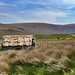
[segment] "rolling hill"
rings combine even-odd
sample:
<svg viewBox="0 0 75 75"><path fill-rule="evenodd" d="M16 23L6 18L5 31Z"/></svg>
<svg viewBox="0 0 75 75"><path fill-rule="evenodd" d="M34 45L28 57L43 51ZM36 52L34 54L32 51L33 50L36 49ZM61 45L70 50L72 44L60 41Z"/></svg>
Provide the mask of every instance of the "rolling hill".
<svg viewBox="0 0 75 75"><path fill-rule="evenodd" d="M58 34L71 33L75 33L75 24L71 24L61 25L50 24L44 23L21 23L7 24L1 24L0 22L0 36L7 35L9 35L12 34L10 35L15 34Z"/></svg>

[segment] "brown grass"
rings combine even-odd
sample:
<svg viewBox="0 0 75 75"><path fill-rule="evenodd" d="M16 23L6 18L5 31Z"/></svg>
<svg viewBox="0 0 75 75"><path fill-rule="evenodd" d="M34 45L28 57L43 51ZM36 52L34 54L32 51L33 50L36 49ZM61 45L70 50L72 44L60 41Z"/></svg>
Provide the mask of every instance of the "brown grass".
<svg viewBox="0 0 75 75"><path fill-rule="evenodd" d="M72 54L71 53L75 52L75 40L71 41L72 40L68 41L60 41L47 44L44 43L44 42L40 44L40 42L37 42L37 44L35 48L34 47L30 47L25 50L21 50L17 51L15 50L11 50L0 52L0 70L3 71L8 70L9 72L10 68L10 64L21 63L22 64L29 63L33 63L37 65L45 64L48 65L52 66L51 65L53 66L54 65L58 68L66 68L67 67L67 63L70 62L70 59L67 57Z"/></svg>

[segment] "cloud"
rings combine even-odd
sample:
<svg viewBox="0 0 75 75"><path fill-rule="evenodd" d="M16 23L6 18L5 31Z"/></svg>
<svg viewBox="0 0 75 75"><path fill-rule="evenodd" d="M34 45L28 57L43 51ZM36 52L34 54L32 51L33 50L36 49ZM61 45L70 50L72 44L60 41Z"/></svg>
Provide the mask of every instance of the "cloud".
<svg viewBox="0 0 75 75"><path fill-rule="evenodd" d="M51 0L35 0L37 1L33 0L20 0L15 2L18 2L16 3L27 4L34 4L45 5L56 4L60 4L59 1L62 2L59 0L53 0L55 1Z"/></svg>
<svg viewBox="0 0 75 75"><path fill-rule="evenodd" d="M18 0L20 1L16 1L16 3L23 4L23 5L27 4L31 4L35 5L33 4L37 5L41 5L47 8L48 7L52 8L53 9L61 10L64 9L62 10L66 9L67 10L72 8L75 7L74 3L75 5L75 1L73 0Z"/></svg>
<svg viewBox="0 0 75 75"><path fill-rule="evenodd" d="M36 16L43 17L52 17L50 16L59 17L66 17L67 15L67 13L61 12L57 12L45 10L41 11L39 11L35 13Z"/></svg>
<svg viewBox="0 0 75 75"><path fill-rule="evenodd" d="M41 9L41 5L45 7L42 8L45 8L50 7L52 9L59 10L63 11L64 9L66 11L71 9L75 7L75 0L16 0L15 3L19 5L20 5L20 4L25 6L26 5L30 5L31 3L34 7L32 8L36 8L37 7L38 9L38 5L39 5ZM34 6L35 5L37 6Z"/></svg>
<svg viewBox="0 0 75 75"><path fill-rule="evenodd" d="M11 20L12 23L13 21L16 22L38 22L51 23L57 23L57 19L55 18L61 17L59 18L66 17L70 14L69 13L59 12L52 11L44 10L37 10L33 11L35 10L28 10L30 11L23 10L25 11L18 12L16 16L16 14L14 14L0 13L0 16L4 17L8 17L6 18L10 20L9 21ZM20 17L19 15L23 15L23 18L22 16ZM26 14L27 16L25 18L25 16ZM5 19L4 20L5 22ZM25 15L24 15L24 14L25 14Z"/></svg>
<svg viewBox="0 0 75 75"><path fill-rule="evenodd" d="M69 4L75 4L75 0L63 0L64 3Z"/></svg>
<svg viewBox="0 0 75 75"><path fill-rule="evenodd" d="M0 1L0 6L11 6L15 7L17 5L5 3Z"/></svg>
<svg viewBox="0 0 75 75"><path fill-rule="evenodd" d="M57 18L62 18L60 19L67 18L69 16L71 16L71 14L75 13L70 10L75 7L75 3L74 5L75 1L73 0L16 0L15 2L15 0L11 3L7 3L3 2L0 1L0 11L4 13L0 13L1 19L3 17L7 17L7 20L9 17L12 23L12 21L17 22L40 22L53 23L57 23ZM17 8L15 8L13 10L13 6ZM29 7L30 6L32 7ZM9 11L6 11L7 10Z"/></svg>
<svg viewBox="0 0 75 75"><path fill-rule="evenodd" d="M65 7L69 9L69 10L75 7L75 0L63 0L62 2L64 6L65 4Z"/></svg>
<svg viewBox="0 0 75 75"><path fill-rule="evenodd" d="M20 17L13 15L5 13L0 13L0 17L1 16L7 17L8 20L9 17L11 21L12 20L19 22L25 22L25 20Z"/></svg>
<svg viewBox="0 0 75 75"><path fill-rule="evenodd" d="M15 15L4 13L0 13L0 15L1 17L5 17L7 19L3 19L3 20L1 19L0 22L2 20L3 21L4 21L6 24L8 19L8 23L13 23L14 22L18 23L29 22L42 22L40 21L35 19L35 18L31 20L29 19L24 18L26 19L24 19L21 17Z"/></svg>
<svg viewBox="0 0 75 75"><path fill-rule="evenodd" d="M56 21L56 18L60 17L61 18L67 17L70 13L61 12L59 11L57 12L57 11L44 10L45 9L37 10L37 9L36 10L29 10L29 11L28 10L20 11L20 12L18 12L19 15L24 15L25 14L25 15L28 15L29 20L30 18L33 18L34 20L36 20L36 21L38 20L39 23L41 21L41 22L47 22L47 23L56 23L57 21ZM29 16L29 15L31 15ZM34 17L34 18L33 17Z"/></svg>
<svg viewBox="0 0 75 75"><path fill-rule="evenodd" d="M16 1L16 3L23 4L35 4L42 5L46 5L48 4L42 1L44 0L40 1L42 0L35 0L37 1L33 0L18 0L20 1Z"/></svg>
<svg viewBox="0 0 75 75"><path fill-rule="evenodd" d="M47 4L41 1L25 1L25 3L32 4L36 4L43 5L47 5Z"/></svg>

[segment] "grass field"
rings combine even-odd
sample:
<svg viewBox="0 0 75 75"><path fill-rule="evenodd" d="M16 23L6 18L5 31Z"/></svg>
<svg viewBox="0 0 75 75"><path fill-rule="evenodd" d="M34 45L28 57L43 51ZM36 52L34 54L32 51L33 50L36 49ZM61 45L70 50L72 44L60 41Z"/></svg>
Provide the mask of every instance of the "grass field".
<svg viewBox="0 0 75 75"><path fill-rule="evenodd" d="M75 75L75 37L70 34L55 34L53 35L36 35L36 47L30 47L25 50L21 50L17 51L15 50L1 51L0 54L0 71L1 71L0 73L3 75ZM52 40L55 39L57 40ZM60 39L61 38L63 39ZM53 41L55 42L52 42Z"/></svg>
<svg viewBox="0 0 75 75"><path fill-rule="evenodd" d="M36 39L39 40L43 40L44 41L45 40L52 41L65 40L75 40L75 36L72 36L72 34L47 34L45 35L36 35Z"/></svg>

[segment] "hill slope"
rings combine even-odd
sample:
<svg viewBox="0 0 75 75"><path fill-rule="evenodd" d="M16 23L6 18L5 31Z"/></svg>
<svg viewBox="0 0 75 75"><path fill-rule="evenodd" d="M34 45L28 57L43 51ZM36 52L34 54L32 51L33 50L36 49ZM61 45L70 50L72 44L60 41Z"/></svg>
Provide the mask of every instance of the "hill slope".
<svg viewBox="0 0 75 75"><path fill-rule="evenodd" d="M62 25L58 25L43 23L16 23L14 24L0 24L0 36L3 35L7 34L5 35L12 34L56 34L69 33L75 33L75 24Z"/></svg>

